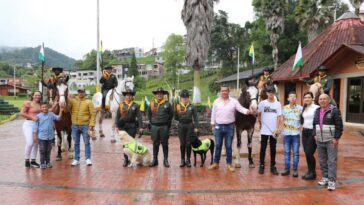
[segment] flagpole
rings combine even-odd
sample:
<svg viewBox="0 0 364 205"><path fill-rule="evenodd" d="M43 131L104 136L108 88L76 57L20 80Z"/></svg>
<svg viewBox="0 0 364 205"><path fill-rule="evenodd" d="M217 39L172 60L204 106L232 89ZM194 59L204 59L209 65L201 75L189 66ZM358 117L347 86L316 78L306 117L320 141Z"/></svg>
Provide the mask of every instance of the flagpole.
<svg viewBox="0 0 364 205"><path fill-rule="evenodd" d="M239 76L240 70L239 72L240 63L239 59L240 53L240 49L238 46L237 55L237 87L236 85L237 89L237 93L239 89Z"/></svg>
<svg viewBox="0 0 364 205"><path fill-rule="evenodd" d="M99 25L100 27L99 22L99 0L97 0L97 55L96 62L97 60L96 65L97 65L96 80L96 92L100 92L101 91L100 86L99 80L100 78L100 58L99 47L100 42Z"/></svg>
<svg viewBox="0 0 364 205"><path fill-rule="evenodd" d="M42 87L41 85L41 92L43 96L44 94L43 92L44 88L43 90L44 85L43 87L44 77L44 68L45 60L42 60L44 61L40 61L42 62L41 67L41 83ZM42 44L42 48L44 49L44 41ZM43 51L44 53L44 50Z"/></svg>

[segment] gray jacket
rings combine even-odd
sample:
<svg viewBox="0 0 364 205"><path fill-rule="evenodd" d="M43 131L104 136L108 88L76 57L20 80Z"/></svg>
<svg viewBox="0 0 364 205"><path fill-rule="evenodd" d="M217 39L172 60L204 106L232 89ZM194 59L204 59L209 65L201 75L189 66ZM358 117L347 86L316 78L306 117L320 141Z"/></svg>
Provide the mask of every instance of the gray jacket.
<svg viewBox="0 0 364 205"><path fill-rule="evenodd" d="M321 142L325 142L333 140L334 138L338 139L341 137L343 130L343 124L340 112L335 106L331 105L328 109L324 114L322 126L322 128L321 129L320 122L320 109L322 108L317 108L314 119L313 124L313 131L317 141Z"/></svg>

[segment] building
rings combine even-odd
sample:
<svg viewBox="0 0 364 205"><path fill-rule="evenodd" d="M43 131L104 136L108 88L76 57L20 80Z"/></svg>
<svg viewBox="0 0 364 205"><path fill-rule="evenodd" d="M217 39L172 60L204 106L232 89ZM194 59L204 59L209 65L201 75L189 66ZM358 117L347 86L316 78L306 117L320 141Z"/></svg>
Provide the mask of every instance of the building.
<svg viewBox="0 0 364 205"><path fill-rule="evenodd" d="M338 107L341 111L343 119L345 123L364 123L364 22L352 12L348 12L344 14L335 22L327 28L315 39L303 47L302 51L304 62L303 66L294 71L291 70L296 55L294 55L279 67L273 74L273 80L278 82L280 96L279 97L282 103L286 98L289 91L295 90L298 95L298 102L302 103L302 95L309 87L299 79L302 78L311 78L317 75L316 68L324 64L328 69L328 75L333 76L333 85L330 93L336 101Z"/></svg>
<svg viewBox="0 0 364 205"><path fill-rule="evenodd" d="M135 54L136 58L139 58L144 57L144 50L142 48L132 47L130 48L126 48L118 50L113 50L112 53L114 55L118 58L120 59L124 59L132 57L133 51Z"/></svg>

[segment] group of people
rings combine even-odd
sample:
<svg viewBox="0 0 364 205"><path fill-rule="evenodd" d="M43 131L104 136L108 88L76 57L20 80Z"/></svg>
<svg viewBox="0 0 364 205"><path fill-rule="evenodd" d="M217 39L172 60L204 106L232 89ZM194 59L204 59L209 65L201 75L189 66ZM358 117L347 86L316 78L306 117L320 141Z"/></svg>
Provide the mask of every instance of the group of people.
<svg viewBox="0 0 364 205"><path fill-rule="evenodd" d="M282 108L281 103L275 99L276 89L270 85L266 89L267 98L259 103L257 111L244 108L236 99L229 97L229 90L228 86L221 86L220 97L214 101L211 114L211 124L216 142L216 151L213 158L213 163L208 169L218 169L221 156L223 142L225 140L227 169L232 172L236 171L232 164L232 142L234 134L235 112L240 112L246 115L257 115L261 128L261 140L259 173L263 175L265 168L265 154L268 143L270 147L270 172L275 175L279 175L276 165L276 147L278 135L283 135L285 167L281 175L285 176L291 173L291 153L293 153L292 177L298 177L298 171L300 136L302 134L302 143L306 157L308 170L301 178L308 180L316 180L316 162L314 154L317 147L322 176L319 185L327 185L329 190L335 190L336 174L336 163L339 140L342 134L343 126L340 112L334 105L330 104L331 98L326 94L321 94L319 98L319 105L315 105L313 101L313 93L307 91L304 95L304 106L297 105L295 92L290 92L287 99L289 103ZM181 102L174 104L170 103L165 96L169 92L160 87L152 92L156 98L150 102L147 112L153 144L153 160L150 166L154 167L158 165L159 146L162 145L164 167L169 167L168 155L169 149L168 142L170 129L173 117L178 121L178 134L180 141L180 150L181 162L180 167L191 167L191 140L193 136L197 136L199 126L196 107L189 101L189 94L188 90L182 90L180 94ZM25 155L25 167L34 166L44 168L52 167L50 159L51 142L54 138L53 122L62 118L62 106L59 117L52 112L56 102L51 108L45 103L40 102L42 94L38 91L31 96L31 100L24 103L21 113L26 119L23 125L23 129L26 140ZM80 164L80 140L81 134L85 145L85 151L86 165L92 165L89 132L94 130L95 122L95 110L91 101L86 98L85 89L79 88L77 97L69 99L67 110L71 112L72 124L72 134L75 144L75 157L71 165L76 166ZM125 131L135 139L137 133L143 134L144 128L140 106L134 102L135 91L127 89L123 91L124 101L119 104L115 122L117 129ZM103 85L103 93L117 86L117 81L112 72L112 67L107 67L100 81ZM36 161L38 142L40 146L40 166ZM123 167L129 166L130 161L125 154ZM56 68L52 70L59 76L61 69ZM50 80L48 82L48 87L55 83ZM103 109L105 104L103 99Z"/></svg>

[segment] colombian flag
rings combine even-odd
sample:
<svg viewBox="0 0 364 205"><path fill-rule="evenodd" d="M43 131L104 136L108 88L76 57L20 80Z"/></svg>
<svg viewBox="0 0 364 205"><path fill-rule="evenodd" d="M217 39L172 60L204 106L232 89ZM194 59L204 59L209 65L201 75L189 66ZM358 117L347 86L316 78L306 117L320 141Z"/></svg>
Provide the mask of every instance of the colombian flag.
<svg viewBox="0 0 364 205"><path fill-rule="evenodd" d="M140 107L140 111L144 112L148 109L149 105L149 102L146 96L145 95L144 99L142 99Z"/></svg>

